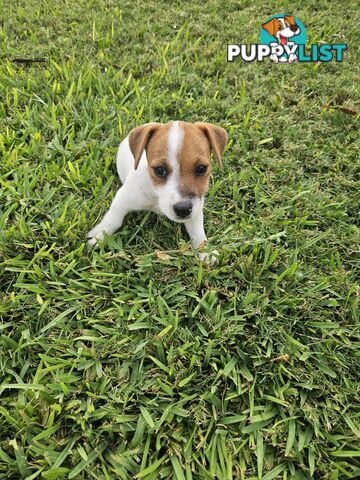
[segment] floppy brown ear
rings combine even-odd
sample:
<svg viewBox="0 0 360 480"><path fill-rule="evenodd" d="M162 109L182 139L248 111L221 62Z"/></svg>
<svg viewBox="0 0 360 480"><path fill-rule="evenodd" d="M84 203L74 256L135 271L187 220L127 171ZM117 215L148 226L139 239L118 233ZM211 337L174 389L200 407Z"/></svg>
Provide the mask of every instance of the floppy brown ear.
<svg viewBox="0 0 360 480"><path fill-rule="evenodd" d="M276 29L277 22L276 19L273 19L269 21L262 25L262 29L263 28L272 36L274 36Z"/></svg>
<svg viewBox="0 0 360 480"><path fill-rule="evenodd" d="M134 157L134 165L135 171L139 164L140 160L145 148L146 148L151 137L154 133L160 127L161 123L155 123L153 124L148 124L136 127L130 132L129 137L129 146L132 153Z"/></svg>
<svg viewBox="0 0 360 480"><path fill-rule="evenodd" d="M290 25L295 25L296 23L294 17L295 16L290 16L288 15L283 18L287 20L290 22Z"/></svg>
<svg viewBox="0 0 360 480"><path fill-rule="evenodd" d="M211 150L215 157L218 164L221 169L223 168L222 161L222 155L224 151L227 141L228 136L226 131L221 127L208 123L200 122L196 122L195 125L199 127L203 131L207 137L211 148Z"/></svg>

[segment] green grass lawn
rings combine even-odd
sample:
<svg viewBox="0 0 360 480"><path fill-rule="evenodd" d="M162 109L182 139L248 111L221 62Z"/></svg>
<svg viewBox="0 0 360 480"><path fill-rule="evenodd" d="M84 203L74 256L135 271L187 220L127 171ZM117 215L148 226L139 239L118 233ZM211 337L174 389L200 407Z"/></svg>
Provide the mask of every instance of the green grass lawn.
<svg viewBox="0 0 360 480"><path fill-rule="evenodd" d="M357 1L269 2L231 1L57 1L26 1L2 2L0 32L0 321L0 479L247 479L343 479L360 477L360 395L359 287L359 115L359 10ZM213 269L199 263L181 226L149 213L129 214L121 230L90 252L85 245L86 234L106 211L119 184L114 160L119 141L136 125L173 119L213 122L225 127L229 135L222 173L215 165L205 208L205 224L210 247L219 251L219 264ZM295 14L307 27L309 43L348 43L344 63L281 65L262 63L226 62L226 43L258 43L261 22L276 12ZM21 58L42 60L24 64Z"/></svg>

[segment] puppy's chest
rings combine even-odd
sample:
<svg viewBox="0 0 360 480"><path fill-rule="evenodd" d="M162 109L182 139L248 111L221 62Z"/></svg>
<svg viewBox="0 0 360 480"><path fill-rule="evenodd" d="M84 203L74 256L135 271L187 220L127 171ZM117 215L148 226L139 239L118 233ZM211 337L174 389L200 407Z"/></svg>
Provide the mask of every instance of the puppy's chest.
<svg viewBox="0 0 360 480"><path fill-rule="evenodd" d="M151 211L155 213L160 214L162 213L161 210L158 199L156 197L150 196L147 199L147 200L143 205L142 209L146 211Z"/></svg>
<svg viewBox="0 0 360 480"><path fill-rule="evenodd" d="M159 204L159 199L152 185L148 171L146 167L143 166L137 170L132 170L126 179L124 185L130 194L129 197L130 206L136 210L138 209L138 205L141 205L141 210L145 210L152 211L156 213L162 213Z"/></svg>

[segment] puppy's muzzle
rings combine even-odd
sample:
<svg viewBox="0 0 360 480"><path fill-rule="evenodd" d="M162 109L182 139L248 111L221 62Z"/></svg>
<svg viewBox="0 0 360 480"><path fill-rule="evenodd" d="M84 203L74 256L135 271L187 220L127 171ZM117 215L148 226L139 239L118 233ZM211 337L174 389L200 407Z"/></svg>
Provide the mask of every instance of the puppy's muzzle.
<svg viewBox="0 0 360 480"><path fill-rule="evenodd" d="M290 28L291 31L295 33L298 32L299 29L297 25L291 25Z"/></svg>
<svg viewBox="0 0 360 480"><path fill-rule="evenodd" d="M174 209L176 215L181 218L185 218L189 216L191 214L192 210L192 203L189 201L181 201L173 205L173 209Z"/></svg>

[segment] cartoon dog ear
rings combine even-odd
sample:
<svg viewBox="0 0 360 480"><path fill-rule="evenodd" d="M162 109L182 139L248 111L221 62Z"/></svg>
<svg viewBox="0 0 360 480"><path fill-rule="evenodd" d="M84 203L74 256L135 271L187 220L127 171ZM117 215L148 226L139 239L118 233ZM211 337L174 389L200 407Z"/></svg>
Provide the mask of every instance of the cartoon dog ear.
<svg viewBox="0 0 360 480"><path fill-rule="evenodd" d="M208 123L201 122L197 122L194 124L203 131L207 137L209 142L212 153L213 153L221 170L223 168L222 161L222 155L224 151L227 141L228 136L226 131L221 127Z"/></svg>
<svg viewBox="0 0 360 480"><path fill-rule="evenodd" d="M136 171L142 155L150 140L152 136L159 128L163 124L157 123L148 124L136 127L130 132L129 137L129 146L132 153L134 157L134 167Z"/></svg>
<svg viewBox="0 0 360 480"><path fill-rule="evenodd" d="M288 20L290 24L291 25L295 25L296 23L294 17L295 16L290 16L288 15L284 17L284 20Z"/></svg>
<svg viewBox="0 0 360 480"><path fill-rule="evenodd" d="M276 28L277 24L277 20L275 19L273 19L269 21L262 25L262 29L263 27L271 36L275 36Z"/></svg>

